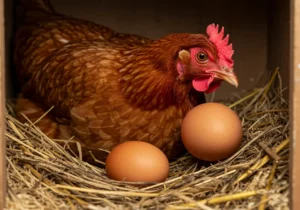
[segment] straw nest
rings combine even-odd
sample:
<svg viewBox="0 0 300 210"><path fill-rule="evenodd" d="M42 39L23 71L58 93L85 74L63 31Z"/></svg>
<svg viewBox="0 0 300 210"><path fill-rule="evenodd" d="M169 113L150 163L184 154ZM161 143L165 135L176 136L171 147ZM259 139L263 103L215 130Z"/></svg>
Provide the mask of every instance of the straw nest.
<svg viewBox="0 0 300 210"><path fill-rule="evenodd" d="M244 98L237 99L235 103L226 103L230 107L238 112L242 120L244 133L242 146L234 155L223 161L216 163L202 163L187 154L170 163L170 171L169 178L163 183L138 183L134 184L114 181L107 178L104 168L93 166L71 155L53 139L49 139L30 122L22 124L13 117L13 107L8 104L6 118L7 128L6 132L7 150L6 149L8 191L7 202L7 209L89 209L93 210L100 209L202 209L206 210L217 209L288 209L289 179L288 157L289 153L289 141L288 104L282 96L283 90L280 76L277 69L271 79L263 88L256 89Z"/></svg>

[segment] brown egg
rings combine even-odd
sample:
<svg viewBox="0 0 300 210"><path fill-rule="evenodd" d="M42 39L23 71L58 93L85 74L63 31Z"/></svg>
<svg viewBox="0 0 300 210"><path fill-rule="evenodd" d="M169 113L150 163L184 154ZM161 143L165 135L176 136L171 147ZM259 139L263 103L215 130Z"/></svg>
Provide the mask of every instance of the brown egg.
<svg viewBox="0 0 300 210"><path fill-rule="evenodd" d="M233 110L222 104L218 103L206 103L197 106L190 110L183 120L181 127L181 135L183 143L189 153L200 160L211 161L218 161L227 158L235 153L238 149L240 145L242 137L242 124L238 116Z"/></svg>
<svg viewBox="0 0 300 210"><path fill-rule="evenodd" d="M106 168L107 176L111 179L120 181L137 182L161 182L165 181L168 176L169 168L169 162L167 158L163 152L158 148L151 144L145 142L139 141L129 141L118 145L112 149L106 160Z"/></svg>

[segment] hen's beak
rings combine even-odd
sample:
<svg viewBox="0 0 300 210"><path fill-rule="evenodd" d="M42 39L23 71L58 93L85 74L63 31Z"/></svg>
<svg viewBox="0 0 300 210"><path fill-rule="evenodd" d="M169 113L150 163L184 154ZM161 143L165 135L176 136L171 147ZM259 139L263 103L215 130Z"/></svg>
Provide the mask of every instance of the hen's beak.
<svg viewBox="0 0 300 210"><path fill-rule="evenodd" d="M232 69L221 69L223 70L214 71L215 75L215 77L225 81L234 86L237 88L238 86L238 81L237 77L233 71Z"/></svg>

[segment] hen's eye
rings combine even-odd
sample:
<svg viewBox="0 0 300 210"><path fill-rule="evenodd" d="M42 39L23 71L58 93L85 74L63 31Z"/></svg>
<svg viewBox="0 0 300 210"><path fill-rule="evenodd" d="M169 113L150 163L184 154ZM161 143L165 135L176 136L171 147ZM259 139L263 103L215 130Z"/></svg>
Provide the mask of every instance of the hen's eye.
<svg viewBox="0 0 300 210"><path fill-rule="evenodd" d="M208 59L207 53L206 55L204 52L200 52L198 53L197 54L197 60L202 63L207 61Z"/></svg>

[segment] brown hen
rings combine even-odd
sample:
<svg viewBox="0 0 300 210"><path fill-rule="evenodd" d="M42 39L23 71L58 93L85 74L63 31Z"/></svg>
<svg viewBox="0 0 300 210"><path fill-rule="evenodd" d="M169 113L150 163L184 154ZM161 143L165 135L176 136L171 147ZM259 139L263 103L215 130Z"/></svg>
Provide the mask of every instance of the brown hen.
<svg viewBox="0 0 300 210"><path fill-rule="evenodd" d="M223 29L219 34L218 27L212 24L207 29L208 36L203 34L171 34L155 41L140 36L117 33L108 28L92 22L69 17L55 12L47 0L22 0L18 12L21 21L15 37L16 41L14 59L22 91L17 101L16 108L18 118L23 121L22 113L34 122L48 110L52 108L50 112L37 123L40 129L52 138L74 139L82 144L83 158L88 161L92 161L90 150L97 159L104 159L107 154L100 149L109 150L116 145L125 141L136 140L149 142L158 147L166 154L170 160L185 151L180 139L180 127L182 119L191 108L206 101L204 93L214 92L223 80L237 86L237 78L233 71L233 62L231 58L233 51L228 42L228 38L223 39ZM77 147L73 143L71 147L77 153Z"/></svg>

